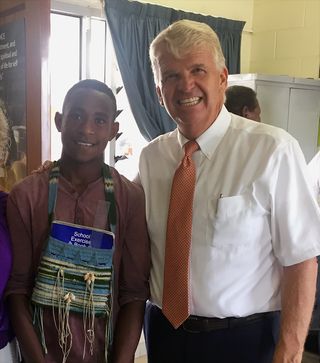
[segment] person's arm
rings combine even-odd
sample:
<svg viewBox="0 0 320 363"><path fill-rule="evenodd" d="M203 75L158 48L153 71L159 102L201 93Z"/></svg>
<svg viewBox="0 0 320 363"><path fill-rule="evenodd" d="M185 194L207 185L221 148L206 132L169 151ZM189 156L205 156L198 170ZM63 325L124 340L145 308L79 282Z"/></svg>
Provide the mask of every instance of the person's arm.
<svg viewBox="0 0 320 363"><path fill-rule="evenodd" d="M313 258L291 266L285 267L282 280L282 299L281 320L280 335L272 363L301 363L305 340L307 335L313 309L315 297L317 272L317 260Z"/></svg>
<svg viewBox="0 0 320 363"><path fill-rule="evenodd" d="M10 277L6 289L6 295L11 321L20 346L23 358L25 363L41 363L45 362L44 356L39 339L34 328L32 320L32 314L30 304L30 297L34 282L34 273L36 261L34 256L41 251L40 245L33 244L33 232L34 228L33 223L35 219L29 199L31 193L26 193L26 188L22 182L10 192L7 203L7 218L11 239L13 262ZM38 225L48 222L45 214L43 220L37 220ZM47 210L43 206L37 203L39 210ZM35 238L41 240L39 233ZM34 193L39 193L36 187Z"/></svg>
<svg viewBox="0 0 320 363"><path fill-rule="evenodd" d="M145 301L133 301L135 302L130 302L121 307L118 316L115 332L113 350L112 359L112 363L134 363L134 358L135 352L140 338L145 307ZM128 321L130 321L130 328L128 328Z"/></svg>
<svg viewBox="0 0 320 363"><path fill-rule="evenodd" d="M140 338L144 316L145 304L150 295L149 285L150 263L150 247L145 215L145 204L144 195L140 186L123 180L123 187L127 188L127 202L122 204L126 207L121 210L125 223L125 233L122 246L122 251L119 272L118 299L120 310L117 317L113 345L113 358L112 363L133 363L135 351Z"/></svg>
<svg viewBox="0 0 320 363"><path fill-rule="evenodd" d="M9 306L11 322L18 340L24 361L24 363L44 363L45 361L44 355L39 340L35 331L33 327L31 314L28 297L26 295L18 294L13 294L8 296L8 306Z"/></svg>

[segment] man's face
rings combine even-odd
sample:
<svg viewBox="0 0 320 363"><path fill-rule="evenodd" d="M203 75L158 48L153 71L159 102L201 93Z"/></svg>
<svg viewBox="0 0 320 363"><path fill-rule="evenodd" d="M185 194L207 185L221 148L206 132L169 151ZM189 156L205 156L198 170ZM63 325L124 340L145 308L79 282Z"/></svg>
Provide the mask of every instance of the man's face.
<svg viewBox="0 0 320 363"><path fill-rule="evenodd" d="M174 119L183 135L190 139L198 138L215 120L219 113L224 102L224 94L227 84L227 69L218 70L214 63L212 52L209 49L196 47L181 58L177 59L163 47L159 59L159 77L157 91L160 101L165 107L170 116Z"/></svg>
<svg viewBox="0 0 320 363"><path fill-rule="evenodd" d="M76 90L70 95L65 104L64 110L62 115L57 113L55 117L56 126L61 135L63 147L62 155L78 162L89 162L95 160L103 160L104 151L108 142L116 135L119 125L114 122L114 106L110 98L103 93L95 90L85 88L81 88Z"/></svg>

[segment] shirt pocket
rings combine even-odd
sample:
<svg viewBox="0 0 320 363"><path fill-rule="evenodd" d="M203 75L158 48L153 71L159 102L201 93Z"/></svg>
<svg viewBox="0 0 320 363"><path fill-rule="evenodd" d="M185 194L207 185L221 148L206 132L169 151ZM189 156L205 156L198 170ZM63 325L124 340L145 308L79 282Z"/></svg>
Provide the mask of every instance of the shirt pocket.
<svg viewBox="0 0 320 363"><path fill-rule="evenodd" d="M251 192L247 192L244 194L226 197L220 197L216 202L216 209L212 208L214 201L211 201L211 208L209 205L209 210L211 210L212 216L209 228L211 237L211 243L214 247L231 252L235 252L250 248L261 239L267 228L267 211L258 204Z"/></svg>

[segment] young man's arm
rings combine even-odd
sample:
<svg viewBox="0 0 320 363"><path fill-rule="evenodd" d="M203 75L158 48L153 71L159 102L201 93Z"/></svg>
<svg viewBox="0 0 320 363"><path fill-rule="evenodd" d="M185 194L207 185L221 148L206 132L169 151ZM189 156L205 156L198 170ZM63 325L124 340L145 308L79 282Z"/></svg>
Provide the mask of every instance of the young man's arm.
<svg viewBox="0 0 320 363"><path fill-rule="evenodd" d="M135 352L140 338L142 327L143 318L145 309L145 301L133 301L135 302L130 302L121 307L119 312L115 331L112 361L112 363L134 363L134 358ZM130 327L128 327L128 321L130 321Z"/></svg>
<svg viewBox="0 0 320 363"><path fill-rule="evenodd" d="M44 363L45 361L44 355L37 335L33 327L31 314L29 304L29 300L26 295L18 294L11 294L8 298L10 313L11 322L19 343L23 358L25 363Z"/></svg>
<svg viewBox="0 0 320 363"><path fill-rule="evenodd" d="M284 272L282 280L282 298L281 321L280 338L274 356L273 363L299 363L301 362L305 341L309 326L313 309L316 289L317 267L317 262L314 257L301 263L286 267L284 267Z"/></svg>

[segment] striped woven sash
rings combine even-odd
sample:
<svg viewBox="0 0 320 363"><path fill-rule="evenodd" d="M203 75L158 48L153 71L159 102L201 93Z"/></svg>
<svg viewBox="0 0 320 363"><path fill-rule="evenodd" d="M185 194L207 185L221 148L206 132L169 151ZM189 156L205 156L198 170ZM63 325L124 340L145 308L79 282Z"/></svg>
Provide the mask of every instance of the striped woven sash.
<svg viewBox="0 0 320 363"><path fill-rule="evenodd" d="M107 326L106 333L106 361L112 341L112 305L113 271L114 234L116 227L116 215L113 182L108 166L104 164L103 171L106 201L109 205L109 221L113 232L106 231L84 226L53 220L54 210L56 202L59 174L59 162L55 162L49 176L49 196L48 211L51 230L42 254L32 296L32 301L34 305L34 323L39 330L41 337L41 342L45 352L47 352L43 328L43 307L50 307L57 312L54 317L59 337L59 342L63 355L63 363L65 363L72 347L72 334L69 324L69 312L82 313L85 338L83 350L84 357L86 349L86 343L89 343L90 351L93 355L94 337L94 325L95 317L101 316L105 317Z"/></svg>

